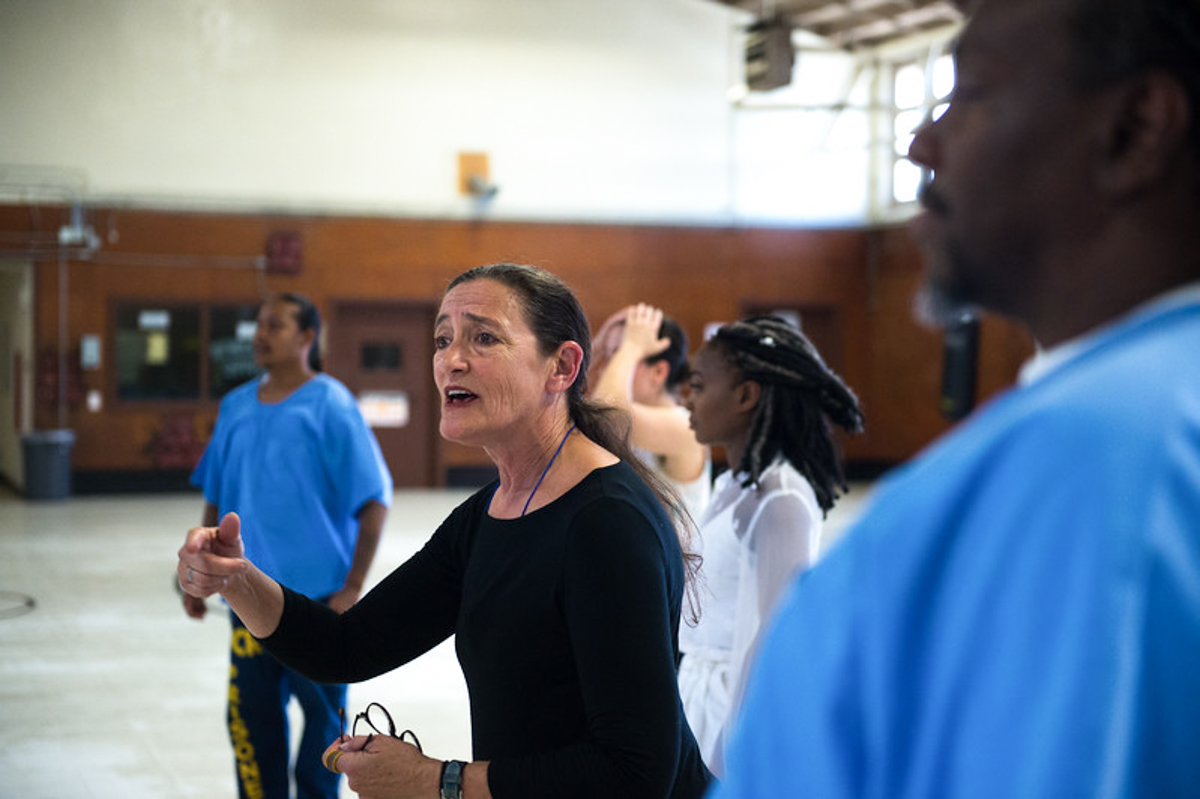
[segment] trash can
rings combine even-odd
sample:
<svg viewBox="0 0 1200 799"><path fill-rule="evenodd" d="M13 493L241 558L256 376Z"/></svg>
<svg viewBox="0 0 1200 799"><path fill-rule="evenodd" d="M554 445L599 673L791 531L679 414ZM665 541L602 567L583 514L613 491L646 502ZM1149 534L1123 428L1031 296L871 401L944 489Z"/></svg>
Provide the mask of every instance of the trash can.
<svg viewBox="0 0 1200 799"><path fill-rule="evenodd" d="M36 430L24 435L22 439L24 457L26 497L30 499L59 499L69 497L71 493L71 451L74 441L74 432L68 429Z"/></svg>

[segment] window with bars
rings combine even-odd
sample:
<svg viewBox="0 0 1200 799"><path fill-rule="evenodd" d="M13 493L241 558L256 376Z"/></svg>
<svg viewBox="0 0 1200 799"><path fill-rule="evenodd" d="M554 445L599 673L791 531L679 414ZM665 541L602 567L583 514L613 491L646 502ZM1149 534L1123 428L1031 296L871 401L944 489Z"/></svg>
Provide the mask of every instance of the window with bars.
<svg viewBox="0 0 1200 799"><path fill-rule="evenodd" d="M116 393L119 400L139 401L218 399L229 391L257 374L252 345L257 308L254 304L221 305L128 303L117 306L115 316L115 345Z"/></svg>
<svg viewBox="0 0 1200 799"><path fill-rule="evenodd" d="M914 60L898 63L893 71L893 131L892 198L896 204L910 203L916 200L922 177L922 169L908 160L907 155L916 131L927 119L938 119L948 106L955 81L954 61L951 55L944 53L925 60Z"/></svg>

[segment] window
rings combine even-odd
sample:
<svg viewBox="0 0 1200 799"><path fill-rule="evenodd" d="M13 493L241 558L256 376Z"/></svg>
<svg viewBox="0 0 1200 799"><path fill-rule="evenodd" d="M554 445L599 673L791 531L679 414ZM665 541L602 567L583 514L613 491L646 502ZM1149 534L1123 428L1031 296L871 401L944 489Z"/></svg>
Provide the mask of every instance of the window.
<svg viewBox="0 0 1200 799"><path fill-rule="evenodd" d="M199 358L200 354L200 313L196 308L132 307L118 311L116 341L117 353L118 397L122 399L179 399L200 398Z"/></svg>
<svg viewBox="0 0 1200 799"><path fill-rule="evenodd" d="M139 401L218 399L229 391L257 374L252 347L257 306L251 303L222 306L165 304L122 304L116 308L115 361L117 396L120 400Z"/></svg>
<svg viewBox="0 0 1200 799"><path fill-rule="evenodd" d="M399 371L402 365L401 348L399 342L363 342L360 348L360 370L367 372L378 372L385 371L392 372Z"/></svg>
<svg viewBox="0 0 1200 799"><path fill-rule="evenodd" d="M219 398L235 387L257 375L259 370L254 360L253 339L256 329L257 307L252 305L215 307L210 312L211 323L208 348L209 358L209 377L210 397Z"/></svg>
<svg viewBox="0 0 1200 799"><path fill-rule="evenodd" d="M895 203L915 202L923 176L921 168L909 161L907 155L917 129L926 119L938 119L947 108L955 79L953 58L948 54L941 54L924 61L909 61L896 66L893 79L893 131L892 198Z"/></svg>

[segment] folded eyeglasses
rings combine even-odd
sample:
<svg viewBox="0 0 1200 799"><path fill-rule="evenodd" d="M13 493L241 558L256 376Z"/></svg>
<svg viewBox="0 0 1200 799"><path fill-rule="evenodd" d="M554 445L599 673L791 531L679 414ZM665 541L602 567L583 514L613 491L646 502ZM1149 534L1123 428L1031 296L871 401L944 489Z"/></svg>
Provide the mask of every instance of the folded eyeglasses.
<svg viewBox="0 0 1200 799"><path fill-rule="evenodd" d="M389 712L380 704L376 702L371 702L364 711L359 713L354 717L351 727L351 736L356 738L358 722L362 722L373 731L367 734L367 739L364 743L364 748L371 742L376 735L385 735L413 744L422 755L422 747L416 735L411 730L405 729L397 736L396 726ZM343 706L339 711L340 738L345 736L346 710Z"/></svg>

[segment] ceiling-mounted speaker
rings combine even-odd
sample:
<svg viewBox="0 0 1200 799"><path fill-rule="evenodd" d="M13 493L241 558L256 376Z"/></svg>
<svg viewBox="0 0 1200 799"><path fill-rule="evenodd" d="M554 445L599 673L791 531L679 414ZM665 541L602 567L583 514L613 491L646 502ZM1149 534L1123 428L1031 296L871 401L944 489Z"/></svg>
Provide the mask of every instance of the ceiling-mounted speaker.
<svg viewBox="0 0 1200 799"><path fill-rule="evenodd" d="M767 91L791 84L795 56L791 27L781 18L756 21L748 28L745 53L745 71L747 87L753 91Z"/></svg>

